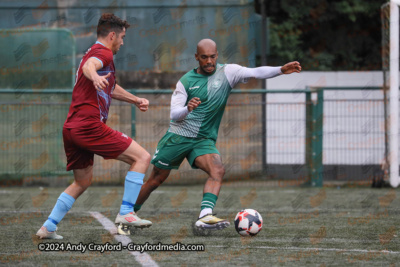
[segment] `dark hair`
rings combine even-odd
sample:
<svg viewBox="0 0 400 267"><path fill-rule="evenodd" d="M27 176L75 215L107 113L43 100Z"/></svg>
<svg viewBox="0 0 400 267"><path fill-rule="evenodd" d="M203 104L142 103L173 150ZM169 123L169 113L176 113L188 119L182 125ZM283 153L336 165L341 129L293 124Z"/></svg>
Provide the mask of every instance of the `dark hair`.
<svg viewBox="0 0 400 267"><path fill-rule="evenodd" d="M130 25L126 20L122 20L118 17L111 13L104 13L100 18L98 23L97 30L97 36L100 37L105 37L111 32L115 32L118 34L122 32L124 27L126 30Z"/></svg>

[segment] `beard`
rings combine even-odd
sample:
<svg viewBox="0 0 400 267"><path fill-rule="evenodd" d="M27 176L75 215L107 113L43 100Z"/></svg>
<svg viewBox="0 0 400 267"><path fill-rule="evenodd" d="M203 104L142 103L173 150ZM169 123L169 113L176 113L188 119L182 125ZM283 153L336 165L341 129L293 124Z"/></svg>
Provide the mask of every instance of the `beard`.
<svg viewBox="0 0 400 267"><path fill-rule="evenodd" d="M214 71L215 69L215 65L213 64L208 64L203 66L202 65L202 70L207 73L210 73ZM211 71L208 71L207 68L211 68Z"/></svg>

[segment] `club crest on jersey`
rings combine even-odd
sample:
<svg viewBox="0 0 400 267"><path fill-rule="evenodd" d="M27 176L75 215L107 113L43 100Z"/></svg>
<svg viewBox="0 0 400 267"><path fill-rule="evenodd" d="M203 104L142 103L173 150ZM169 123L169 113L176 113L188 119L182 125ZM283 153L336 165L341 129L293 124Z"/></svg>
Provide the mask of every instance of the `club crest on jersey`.
<svg viewBox="0 0 400 267"><path fill-rule="evenodd" d="M212 83L211 88L213 89L217 89L221 86L222 82L221 79L217 78L219 79L215 79Z"/></svg>

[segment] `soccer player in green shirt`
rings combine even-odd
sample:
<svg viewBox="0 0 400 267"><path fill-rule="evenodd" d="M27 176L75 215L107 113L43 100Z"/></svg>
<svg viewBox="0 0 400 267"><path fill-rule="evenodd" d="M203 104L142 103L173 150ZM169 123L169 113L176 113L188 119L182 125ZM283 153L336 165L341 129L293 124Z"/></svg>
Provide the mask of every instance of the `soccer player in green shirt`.
<svg viewBox="0 0 400 267"><path fill-rule="evenodd" d="M209 175L204 187L199 217L195 225L199 228L206 229L223 229L230 225L229 221L215 217L212 212L217 200L225 171L220 154L215 145L217 139L219 127L225 108L228 97L233 87L240 82L247 82L248 78L266 79L275 77L282 74L288 74L301 71L301 65L297 61L288 63L281 67L268 67L248 68L235 64L217 64L218 55L216 43L210 39L203 39L198 43L195 58L200 63L198 67L187 72L178 82L171 100L171 120L169 129L159 142L151 162L154 166L150 177L143 185L134 207L135 212L139 210L150 194L154 190L166 180L170 173L171 169L178 169L185 157L193 168L200 168Z"/></svg>

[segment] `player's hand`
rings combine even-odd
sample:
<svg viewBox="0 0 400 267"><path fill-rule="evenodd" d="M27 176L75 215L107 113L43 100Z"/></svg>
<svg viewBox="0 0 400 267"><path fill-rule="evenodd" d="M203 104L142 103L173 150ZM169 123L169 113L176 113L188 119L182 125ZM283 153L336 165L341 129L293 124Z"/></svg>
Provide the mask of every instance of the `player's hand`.
<svg viewBox="0 0 400 267"><path fill-rule="evenodd" d="M138 98L136 103L135 104L140 110L140 111L144 112L148 110L149 102L147 99L143 98Z"/></svg>
<svg viewBox="0 0 400 267"><path fill-rule="evenodd" d="M107 78L109 78L111 74L111 72L110 71L107 75L103 76L96 75L98 76L94 78L93 83L94 86L97 91L101 91L105 89L109 84Z"/></svg>
<svg viewBox="0 0 400 267"><path fill-rule="evenodd" d="M281 70L283 74L290 74L294 72L300 73L302 69L300 63L296 61L292 62L290 62L281 67Z"/></svg>
<svg viewBox="0 0 400 267"><path fill-rule="evenodd" d="M193 98L188 102L187 107L189 111L190 112L197 108L200 104L201 103L200 98L196 97Z"/></svg>

